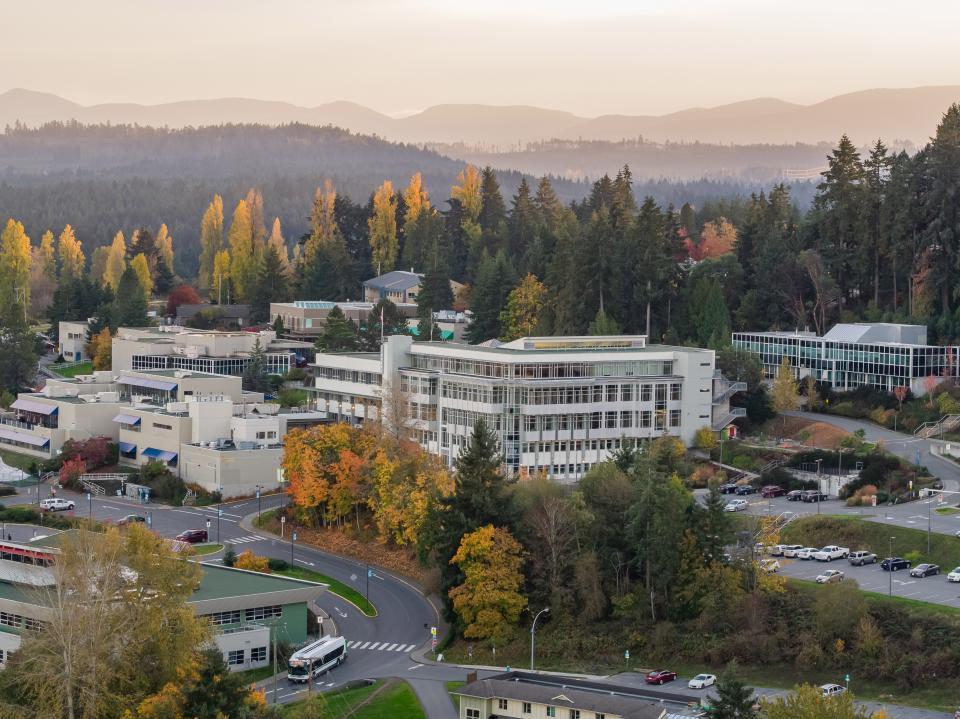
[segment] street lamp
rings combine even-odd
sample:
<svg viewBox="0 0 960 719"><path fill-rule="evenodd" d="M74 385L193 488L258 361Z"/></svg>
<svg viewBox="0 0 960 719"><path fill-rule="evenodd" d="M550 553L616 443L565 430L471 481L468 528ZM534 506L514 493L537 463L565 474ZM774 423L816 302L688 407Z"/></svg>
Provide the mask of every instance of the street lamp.
<svg viewBox="0 0 960 719"><path fill-rule="evenodd" d="M820 477L821 475L821 468L822 458L818 458L816 461L817 467L817 503L817 514L820 515L821 493L821 488L822 486Z"/></svg>
<svg viewBox="0 0 960 719"><path fill-rule="evenodd" d="M532 672L534 669L535 636L536 624L541 614L551 611L549 607L545 607L536 614L532 623L531 628L530 662L530 668Z"/></svg>
<svg viewBox="0 0 960 719"><path fill-rule="evenodd" d="M294 565L294 544L297 539L297 533L291 529L290 541L290 545L291 557L290 561L291 569Z"/></svg>
<svg viewBox="0 0 960 719"><path fill-rule="evenodd" d="M890 544L888 545L890 546L889 555L890 563L888 567L889 582L888 591L888 596L892 596L892 585L893 563L892 564L893 556L893 540L896 538L892 535L889 540Z"/></svg>
<svg viewBox="0 0 960 719"><path fill-rule="evenodd" d="M259 483L256 487L256 497L258 501L258 520L260 519L261 511L261 493L263 488Z"/></svg>

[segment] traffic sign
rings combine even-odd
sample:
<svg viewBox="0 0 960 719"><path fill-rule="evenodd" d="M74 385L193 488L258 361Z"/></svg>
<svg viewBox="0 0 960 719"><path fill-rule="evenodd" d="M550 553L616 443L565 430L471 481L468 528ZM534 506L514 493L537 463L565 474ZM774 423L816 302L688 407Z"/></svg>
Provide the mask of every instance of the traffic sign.
<svg viewBox="0 0 960 719"><path fill-rule="evenodd" d="M437 627L435 626L431 626L431 636L435 638L436 638L437 634Z"/></svg>
<svg viewBox="0 0 960 719"><path fill-rule="evenodd" d="M624 655L625 659L628 660L629 660L630 656L630 654L629 650L625 650Z"/></svg>
<svg viewBox="0 0 960 719"><path fill-rule="evenodd" d="M292 534L292 541L297 541L298 536L296 531L295 530Z"/></svg>
<svg viewBox="0 0 960 719"><path fill-rule="evenodd" d="M367 577L369 578L374 576L373 570L369 568L367 570Z"/></svg>
<svg viewBox="0 0 960 719"><path fill-rule="evenodd" d="M845 676L845 681L848 682L850 681L850 676L848 672Z"/></svg>

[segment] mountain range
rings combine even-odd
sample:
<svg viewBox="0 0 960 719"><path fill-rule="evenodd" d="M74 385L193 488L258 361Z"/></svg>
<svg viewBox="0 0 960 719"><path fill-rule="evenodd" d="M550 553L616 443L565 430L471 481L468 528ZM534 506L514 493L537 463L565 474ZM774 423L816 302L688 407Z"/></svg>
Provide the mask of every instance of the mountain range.
<svg viewBox="0 0 960 719"><path fill-rule="evenodd" d="M527 106L497 106L477 104L439 104L398 119L352 102L339 101L308 108L284 102L234 98L184 101L151 105L112 103L84 106L53 94L15 88L0 95L0 127L20 123L33 127L52 121L76 121L88 124L133 124L172 128L239 123L277 125L292 122L335 126L400 142L419 143L458 143L486 150L507 151L521 149L527 144L552 139L617 141L638 138L658 142L696 142L738 144L833 143L845 132L860 146L880 137L889 142L926 143L942 114L952 103L960 101L960 85L889 89L872 89L837 96L807 106L770 98L760 98L708 108L693 108L662 115L606 115L590 118L563 111Z"/></svg>

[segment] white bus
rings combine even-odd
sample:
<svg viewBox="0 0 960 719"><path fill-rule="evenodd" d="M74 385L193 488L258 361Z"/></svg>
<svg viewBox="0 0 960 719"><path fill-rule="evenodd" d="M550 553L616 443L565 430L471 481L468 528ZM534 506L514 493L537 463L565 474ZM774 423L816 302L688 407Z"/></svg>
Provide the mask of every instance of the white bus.
<svg viewBox="0 0 960 719"><path fill-rule="evenodd" d="M303 683L319 676L342 663L347 657L346 640L342 637L334 637L326 636L296 651L288 661L288 680Z"/></svg>

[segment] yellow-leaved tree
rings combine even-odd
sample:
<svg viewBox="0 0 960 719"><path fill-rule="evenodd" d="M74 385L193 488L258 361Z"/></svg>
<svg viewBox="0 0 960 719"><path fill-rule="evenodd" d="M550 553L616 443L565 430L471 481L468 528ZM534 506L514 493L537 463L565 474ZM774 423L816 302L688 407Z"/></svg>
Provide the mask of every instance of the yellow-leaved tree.
<svg viewBox="0 0 960 719"><path fill-rule="evenodd" d="M147 258L143 253L138 253L131 262L130 266L137 275L139 281L144 293L146 301L149 303L152 295L153 287L153 281Z"/></svg>
<svg viewBox="0 0 960 719"><path fill-rule="evenodd" d="M223 202L221 196L217 194L208 206L201 220L200 237L201 250L200 254L199 283L201 288L205 290L213 287L215 257L223 248Z"/></svg>
<svg viewBox="0 0 960 719"><path fill-rule="evenodd" d="M464 636L469 639L487 640L500 645L511 637L521 612L527 606L527 599L521 594L523 553L522 547L507 529L487 525L463 536L458 549L450 563L458 566L464 577L464 582L449 591L454 608L464 625Z"/></svg>
<svg viewBox="0 0 960 719"><path fill-rule="evenodd" d="M378 275L393 270L397 258L398 248L396 218L397 202L391 181L386 180L376 191L373 197L373 214L368 220L369 238L372 268Z"/></svg>
<svg viewBox="0 0 960 719"><path fill-rule="evenodd" d="M547 302L548 291L546 286L538 280L535 275L528 273L517 287L509 293L505 307L500 314L500 320L502 327L501 340L508 341L533 335L539 321L540 315Z"/></svg>
<svg viewBox="0 0 960 719"><path fill-rule="evenodd" d="M0 299L4 308L8 308L17 304L16 315L22 318L30 303L30 282L32 254L30 240L21 222L9 218L0 236L0 285L4 294Z"/></svg>
<svg viewBox="0 0 960 719"><path fill-rule="evenodd" d="M58 237L57 253L60 270L60 279L71 278L80 278L83 274L85 267L86 259L82 249L81 243L76 237L72 226L68 224Z"/></svg>
<svg viewBox="0 0 960 719"><path fill-rule="evenodd" d="M427 192L420 172L416 172L411 178L409 183L403 193L405 207L404 222L404 227L416 221L422 213L430 208L430 204Z"/></svg>
<svg viewBox="0 0 960 719"><path fill-rule="evenodd" d="M311 214L311 233L304 246L304 258L307 263L312 262L316 253L320 247L331 244L335 241L338 231L334 212L336 200L336 190L331 180L325 179L322 191L318 186L315 192L315 196Z"/></svg>
<svg viewBox="0 0 960 719"><path fill-rule="evenodd" d="M88 342L86 348L86 352L92 359L92 365L94 370L108 370L112 368L112 339L109 328L104 327L99 333L93 335Z"/></svg>
<svg viewBox="0 0 960 719"><path fill-rule="evenodd" d="M256 270L256 258L254 252L253 225L250 208L245 200L240 200L235 208L228 235L228 240L230 256L230 276L235 297L235 301L243 301L247 300L252 287Z"/></svg>
<svg viewBox="0 0 960 719"><path fill-rule="evenodd" d="M373 491L368 500L382 541L402 546L415 546L431 510L441 498L452 494L454 486L453 477L437 458L418 450L412 451L408 445L402 453L392 456L381 446L372 459Z"/></svg>
<svg viewBox="0 0 960 719"><path fill-rule="evenodd" d="M866 707L857 706L852 695L848 692L826 698L819 687L805 684L797 687L788 695L761 699L762 715L767 719L882 719L887 715L881 710L872 714Z"/></svg>
<svg viewBox="0 0 960 719"><path fill-rule="evenodd" d="M169 232L167 225L163 223L158 230L155 241L156 246L159 257L162 259L168 270L173 271L173 240L172 236Z"/></svg>
<svg viewBox="0 0 960 719"><path fill-rule="evenodd" d="M451 197L459 202L463 211L461 226L470 242L480 239L481 230L478 220L482 207L481 178L480 172L472 165L468 165L458 175L458 184L453 186L451 190Z"/></svg>
<svg viewBox="0 0 960 719"><path fill-rule="evenodd" d="M228 303L230 299L230 283L231 279L230 270L231 263L228 249L222 249L217 254L214 260L212 274L213 280L211 285L212 291L212 297L216 299L218 304L222 304L225 299Z"/></svg>
<svg viewBox="0 0 960 719"><path fill-rule="evenodd" d="M127 249L124 236L122 232L117 232L110 247L103 274L104 283L110 286L115 294L119 284L119 282L126 268L126 253Z"/></svg>
<svg viewBox="0 0 960 719"><path fill-rule="evenodd" d="M275 217L273 222L271 231L267 243L268 248L275 250L279 258L284 273L289 273L290 267L289 252L284 238L282 232L280 217Z"/></svg>
<svg viewBox="0 0 960 719"><path fill-rule="evenodd" d="M794 411L799 407L800 399L796 381L794 378L789 357L783 356L771 392L771 406L779 414L790 411ZM785 429L786 417L783 415L783 425Z"/></svg>

